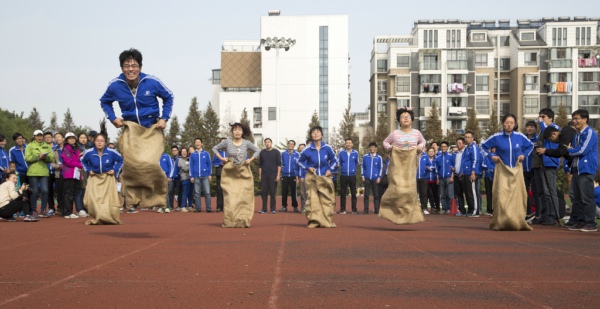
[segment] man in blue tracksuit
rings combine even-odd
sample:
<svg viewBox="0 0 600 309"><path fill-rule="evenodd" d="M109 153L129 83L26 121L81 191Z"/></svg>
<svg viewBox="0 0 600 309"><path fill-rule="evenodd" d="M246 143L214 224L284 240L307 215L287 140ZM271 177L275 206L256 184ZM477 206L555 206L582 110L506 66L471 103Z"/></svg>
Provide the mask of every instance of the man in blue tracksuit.
<svg viewBox="0 0 600 309"><path fill-rule="evenodd" d="M305 207L306 205L307 195L306 184L304 180L306 175L306 170L300 167L300 166L297 161L296 163L297 169L297 181L299 185L299 190L301 211L304 215L305 211ZM306 144L299 144L298 149L299 157L305 148L307 146L305 145L310 145L310 140L306 140Z"/></svg>
<svg viewBox="0 0 600 309"><path fill-rule="evenodd" d="M427 215L430 212L427 210L428 202L428 192L429 190L428 181L431 165L428 154L427 152L423 152L419 158L416 177L417 185L417 191L419 198L420 203L422 212Z"/></svg>
<svg viewBox="0 0 600 309"><path fill-rule="evenodd" d="M479 148L475 142L474 137L472 132L468 131L465 134L465 145L464 152L462 156L462 169L463 175L461 180L463 183L464 191L468 208L466 215L468 217L479 217L478 211L480 210L479 201L478 185L481 174L481 166L482 156Z"/></svg>
<svg viewBox="0 0 600 309"><path fill-rule="evenodd" d="M441 153L435 159L437 179L438 184L440 187L441 204L442 208L441 214L449 214L451 202L454 197L454 175L453 168L455 164L453 155L448 152L449 146L448 142L444 141L440 145Z"/></svg>
<svg viewBox="0 0 600 309"><path fill-rule="evenodd" d="M365 185L364 200L364 214L369 214L369 196L371 189L373 193L374 205L374 213L378 215L379 209L379 199L378 186L382 174L383 162L382 158L377 153L377 145L374 141L369 144L369 153L363 156L361 168L361 173L362 179Z"/></svg>
<svg viewBox="0 0 600 309"><path fill-rule="evenodd" d="M175 171L171 157L167 153L163 153L160 159L159 163L167 178L168 182L167 184L169 189L170 189L174 180L174 171ZM169 213L172 209L172 203L170 200L170 194L167 194L166 199L166 208L159 207L157 211L159 213Z"/></svg>
<svg viewBox="0 0 600 309"><path fill-rule="evenodd" d="M9 162L14 162L16 167L16 171L18 174L20 183L29 183L27 176L27 171L29 166L25 160L25 153L27 145L25 143L25 139L21 133L14 133L12 138L15 143L15 145L9 149ZM28 198L28 191L23 195Z"/></svg>
<svg viewBox="0 0 600 309"><path fill-rule="evenodd" d="M171 181L168 184L168 198L167 205L172 211L174 208L175 195L178 195L180 202L181 200L181 182L180 169L178 164L179 156L179 148L176 144L171 147L171 157L170 157L172 164L173 168Z"/></svg>
<svg viewBox="0 0 600 309"><path fill-rule="evenodd" d="M589 119L589 111L581 109L572 113L572 119L574 122L577 133L573 140L571 147L568 151L573 160L571 166L571 170L573 174L572 183L574 199L572 212L576 218L576 223L568 229L572 230L578 230L584 232L597 232L595 212L596 209L594 197L594 179L598 169L598 136L595 130L589 127L588 123Z"/></svg>
<svg viewBox="0 0 600 309"><path fill-rule="evenodd" d="M201 192L204 192L206 207L206 212L212 212L211 203L210 186L210 182L212 179L212 172L211 159L209 153L202 149L202 139L197 137L194 141L194 145L196 149L190 156L190 179L194 186L194 191L196 212L201 212Z"/></svg>
<svg viewBox="0 0 600 309"><path fill-rule="evenodd" d="M525 184L527 191L532 190L532 195L530 196L528 193L527 204L527 211L526 220L529 222L534 219L535 215L533 213L533 204L537 207L541 204L539 198L538 194L536 194L534 180L535 182L532 166L532 152L527 156L523 162L523 168ZM530 142L535 145L537 141L537 123L532 120L526 122L526 135ZM533 200L531 197L533 195Z"/></svg>
<svg viewBox="0 0 600 309"><path fill-rule="evenodd" d="M346 200L348 185L350 188L352 213L357 214L356 180L356 172L359 161L359 155L357 151L353 149L353 144L352 139L348 138L345 141L345 149L341 150L338 155L339 168L340 180L340 214L346 214Z"/></svg>
<svg viewBox="0 0 600 309"><path fill-rule="evenodd" d="M289 192L294 212L299 212L298 207L298 202L296 196L297 172L297 162L299 158L299 153L294 150L296 144L294 140L289 140L287 144L288 150L281 153L281 169L282 177L281 181L282 185L282 207L287 209L288 204L287 197Z"/></svg>

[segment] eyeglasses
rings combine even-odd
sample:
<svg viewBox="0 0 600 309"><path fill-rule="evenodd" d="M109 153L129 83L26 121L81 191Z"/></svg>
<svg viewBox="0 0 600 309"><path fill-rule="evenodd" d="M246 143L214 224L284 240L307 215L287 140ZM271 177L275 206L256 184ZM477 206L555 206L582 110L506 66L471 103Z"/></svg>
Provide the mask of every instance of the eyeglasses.
<svg viewBox="0 0 600 309"><path fill-rule="evenodd" d="M578 117L573 117L572 120L575 121L580 121L584 118Z"/></svg>
<svg viewBox="0 0 600 309"><path fill-rule="evenodd" d="M411 117L409 116L401 116L400 119L411 119Z"/></svg>
<svg viewBox="0 0 600 309"><path fill-rule="evenodd" d="M121 67L124 69L130 69L128 68L134 69L138 69L140 66L138 64L134 64L130 65L128 64L126 64Z"/></svg>

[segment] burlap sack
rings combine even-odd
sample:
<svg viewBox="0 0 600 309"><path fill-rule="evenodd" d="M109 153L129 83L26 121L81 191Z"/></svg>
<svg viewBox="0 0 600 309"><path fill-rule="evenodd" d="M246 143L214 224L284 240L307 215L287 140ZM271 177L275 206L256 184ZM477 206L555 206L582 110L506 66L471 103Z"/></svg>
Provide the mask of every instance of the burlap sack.
<svg viewBox="0 0 600 309"><path fill-rule="evenodd" d="M529 231L533 229L525 222L527 203L527 193L524 180L522 163L518 162L514 168L510 168L499 161L495 166L493 188L493 200L494 212L490 224L490 229L495 230L512 230L514 231L523 230Z"/></svg>
<svg viewBox="0 0 600 309"><path fill-rule="evenodd" d="M390 162L388 176L389 185L380 202L379 217L389 220L395 224L410 224L424 221L424 217L419 204L418 199L416 180L416 174L418 166L418 162L417 149L401 149L394 146L390 158Z"/></svg>
<svg viewBox="0 0 600 309"><path fill-rule="evenodd" d="M231 228L245 228L251 226L251 222L254 212L254 182L252 173L249 166L245 164L241 165L235 165L228 161L222 168L221 186L223 191L224 203L224 209L223 207L224 217L222 227Z"/></svg>
<svg viewBox="0 0 600 309"><path fill-rule="evenodd" d="M166 207L167 183L167 178L159 164L160 157L164 151L164 138L162 130L156 128L156 125L146 128L130 121L124 121L124 129L118 141L119 149L123 158L123 165L120 177L128 207L132 205L138 205L139 208L156 207Z"/></svg>
<svg viewBox="0 0 600 309"><path fill-rule="evenodd" d="M310 172L307 172L305 180L306 183L307 197L305 208L305 214L308 220L308 227L311 228L319 227L328 228L334 228L337 226L332 221L334 211L335 199L335 195L333 183L331 177L321 176L316 175Z"/></svg>
<svg viewBox="0 0 600 309"><path fill-rule="evenodd" d="M93 219L85 221L85 225L116 224L122 224L120 217L120 207L116 181L114 175L105 174L97 174L89 177L84 197L84 204L87 205L88 213Z"/></svg>

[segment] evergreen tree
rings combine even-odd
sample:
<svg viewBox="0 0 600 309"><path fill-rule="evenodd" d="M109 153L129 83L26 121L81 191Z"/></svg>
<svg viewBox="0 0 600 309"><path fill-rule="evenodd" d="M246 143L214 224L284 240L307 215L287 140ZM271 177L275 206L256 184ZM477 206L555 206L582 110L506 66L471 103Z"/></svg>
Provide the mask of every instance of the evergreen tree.
<svg viewBox="0 0 600 309"><path fill-rule="evenodd" d="M320 124L319 118L317 113L316 110L315 110L311 118L311 120L308 126L309 128L307 132L307 140L311 140L311 134L310 130L315 126L319 126Z"/></svg>
<svg viewBox="0 0 600 309"><path fill-rule="evenodd" d="M0 108L0 131L6 138L7 144L4 148L7 152L15 144L12 138L12 134L19 132L25 136L29 136L35 130L30 125L29 120L23 117L23 113L19 114Z"/></svg>
<svg viewBox="0 0 600 309"><path fill-rule="evenodd" d="M451 145L455 145L456 141L456 140L459 136L459 134L454 130L448 129L444 138L444 140L448 142Z"/></svg>
<svg viewBox="0 0 600 309"><path fill-rule="evenodd" d="M342 147L345 145L345 140L348 138L352 139L354 149L358 149L359 143L359 137L358 133L355 129L355 116L350 113L350 105L344 110L344 115L341 121L339 126L339 130L337 131L339 143L341 143ZM333 134L329 141L333 142Z"/></svg>
<svg viewBox="0 0 600 309"><path fill-rule="evenodd" d="M375 139L375 136L371 127L372 126L367 126L364 134L362 139L360 143L360 147L358 151L361 156L368 152L368 144Z"/></svg>
<svg viewBox="0 0 600 309"><path fill-rule="evenodd" d="M476 112L474 108L469 108L468 112L468 116L467 123L465 128L465 132L469 131L473 133L474 138L479 144L481 141L481 133L479 128L478 121L476 116Z"/></svg>
<svg viewBox="0 0 600 309"><path fill-rule="evenodd" d="M54 133L56 133L60 131L60 128L58 124L56 112L53 111L52 114L50 121L50 125L48 128L48 130ZM61 133L65 134L64 132Z"/></svg>
<svg viewBox="0 0 600 309"><path fill-rule="evenodd" d="M439 138L443 136L443 132L441 126L441 121L439 115L439 110L435 101L433 101L431 107L430 113L428 117L424 131L422 132L425 140L429 143L433 141L439 142Z"/></svg>
<svg viewBox="0 0 600 309"><path fill-rule="evenodd" d="M243 109L240 120L240 123L250 128L250 122L246 108ZM245 138L253 143L255 142L254 137L252 133L250 133L250 135ZM250 157L250 154L249 155Z"/></svg>
<svg viewBox="0 0 600 309"><path fill-rule="evenodd" d="M44 121L42 121L39 113L36 108L34 106L28 118L29 124L34 130L44 130Z"/></svg>
<svg viewBox="0 0 600 309"><path fill-rule="evenodd" d="M61 128L63 132L68 133L68 132L72 132L76 134L75 132L76 126L72 116L69 108L68 108L64 115L63 123Z"/></svg>
<svg viewBox="0 0 600 309"><path fill-rule="evenodd" d="M487 126L485 134L486 134L486 138L502 130L502 126L500 124L498 120L497 113L495 106L492 107L492 112L490 116L490 119ZM525 128L524 127L523 125L523 131Z"/></svg>
<svg viewBox="0 0 600 309"><path fill-rule="evenodd" d="M165 139L166 141L166 146L169 148L173 146L174 145L179 145L180 143L180 129L181 129L179 124L177 115L173 115L175 116L171 117L169 122L170 124L169 129L167 135Z"/></svg>
<svg viewBox="0 0 600 309"><path fill-rule="evenodd" d="M194 139L198 137L202 138L204 140L202 129L202 121L203 123L202 114L198 108L197 98L193 96L186 118L185 122L183 126L183 130L181 133L181 140L182 146L189 147L194 145Z"/></svg>
<svg viewBox="0 0 600 309"><path fill-rule="evenodd" d="M561 104L559 107L558 111L555 115L555 117L554 122L561 128L563 128L568 125L569 121L567 113L566 108L565 106Z"/></svg>
<svg viewBox="0 0 600 309"><path fill-rule="evenodd" d="M221 137L220 132L220 121L218 116L212 106L210 101L204 113L204 120L203 124L204 138L203 140L204 148L211 150L213 147L219 143Z"/></svg>
<svg viewBox="0 0 600 309"><path fill-rule="evenodd" d="M371 142L376 142L378 146L378 150L377 152L378 154L383 156L385 150L383 147L383 141L389 136L390 132L388 128L387 119L381 115L378 119L378 124L377 129L375 133L374 140L368 142L367 145ZM369 151L365 148L365 152Z"/></svg>

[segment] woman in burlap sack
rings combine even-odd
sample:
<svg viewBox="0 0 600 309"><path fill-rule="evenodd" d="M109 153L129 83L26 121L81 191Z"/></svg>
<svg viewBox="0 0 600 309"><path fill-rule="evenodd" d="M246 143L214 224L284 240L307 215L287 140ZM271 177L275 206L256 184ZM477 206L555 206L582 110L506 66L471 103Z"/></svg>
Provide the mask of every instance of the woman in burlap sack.
<svg viewBox="0 0 600 309"><path fill-rule="evenodd" d="M307 171L305 174L305 179L307 194L307 201L305 207L305 211L308 221L308 228L318 227L331 228L337 227L332 221L334 212L335 200L335 189L332 180L332 172L336 169L338 162L335 153L331 147L322 141L323 134L321 126L315 126L310 130L312 140L311 144L307 146L301 154L298 163L299 167Z"/></svg>
<svg viewBox="0 0 600 309"><path fill-rule="evenodd" d="M502 119L503 130L489 137L481 143L482 154L496 163L492 191L492 201L494 206L492 218L490 224L490 229L497 230L532 230L525 220L527 205L527 192L524 180L522 162L531 152L534 146L527 136L517 131L518 129L516 118L513 114L505 114ZM495 154L489 151L493 148L497 148Z"/></svg>
<svg viewBox="0 0 600 309"><path fill-rule="evenodd" d="M425 148L426 142L420 131L412 128L412 123L414 120L414 115L411 107L397 109L396 118L401 128L392 132L383 142L384 149L392 153L388 154L390 158L388 179L389 183L388 187L380 202L380 211L378 216L389 220L395 224L410 224L424 221L424 217L418 202L416 172L417 172L418 158Z"/></svg>
<svg viewBox="0 0 600 309"><path fill-rule="evenodd" d="M254 182L252 173L250 169L250 165L253 160L258 157L260 149L251 142L243 138L251 134L250 128L238 122L230 124L233 138L224 140L212 148L214 155L218 157L224 164L222 171L221 182L224 198L224 203L223 207L224 217L222 227L242 228L251 226L251 222L254 211ZM225 158L219 154L219 149L226 149L227 155ZM248 153L248 149L254 152L251 158L247 159Z"/></svg>
<svg viewBox="0 0 600 309"><path fill-rule="evenodd" d="M101 125L102 130L96 137L94 141L94 148L87 150L83 156L82 163L85 169L89 174L84 200L85 205L88 207L89 214L93 219L86 221L85 225L114 224L122 224L120 217L120 206L117 187L117 180L123 161L121 155L116 151L107 147L107 137L105 124L104 120Z"/></svg>

